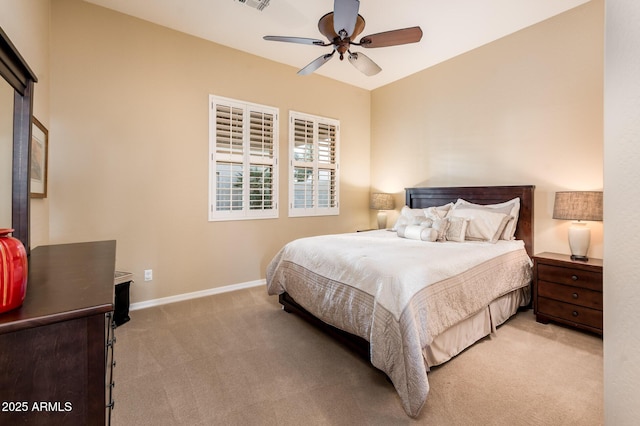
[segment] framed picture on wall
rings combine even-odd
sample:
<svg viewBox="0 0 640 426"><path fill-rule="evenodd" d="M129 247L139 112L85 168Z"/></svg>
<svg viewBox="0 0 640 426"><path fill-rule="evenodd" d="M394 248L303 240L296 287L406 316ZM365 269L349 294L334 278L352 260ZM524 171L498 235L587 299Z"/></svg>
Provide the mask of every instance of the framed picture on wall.
<svg viewBox="0 0 640 426"><path fill-rule="evenodd" d="M31 151L31 164L30 168L31 174L30 190L32 198L46 198L47 194L48 153L48 130L33 116L32 130Z"/></svg>

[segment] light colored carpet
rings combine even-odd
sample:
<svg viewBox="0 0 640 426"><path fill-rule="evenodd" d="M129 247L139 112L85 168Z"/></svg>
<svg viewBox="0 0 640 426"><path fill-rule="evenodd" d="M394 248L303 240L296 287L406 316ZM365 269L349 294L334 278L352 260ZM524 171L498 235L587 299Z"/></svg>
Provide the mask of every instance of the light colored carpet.
<svg viewBox="0 0 640 426"><path fill-rule="evenodd" d="M496 336L482 340L453 359L429 372L430 393L419 419L407 418L393 387L381 372L295 315L282 312L276 298L267 296L265 287L244 290L131 312L131 321L117 329L113 424L117 426L154 425L399 425L417 424L440 425L597 425L603 424L603 355L602 338L551 324L543 325L535 322L532 311L520 312L499 329Z"/></svg>

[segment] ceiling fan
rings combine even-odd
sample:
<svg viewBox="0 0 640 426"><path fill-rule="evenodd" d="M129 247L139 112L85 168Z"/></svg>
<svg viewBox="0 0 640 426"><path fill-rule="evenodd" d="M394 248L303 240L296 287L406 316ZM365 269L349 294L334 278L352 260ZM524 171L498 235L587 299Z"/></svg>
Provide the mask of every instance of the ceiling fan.
<svg viewBox="0 0 640 426"><path fill-rule="evenodd" d="M326 14L319 19L318 26L319 30L330 42L325 42L318 39L282 36L264 36L264 40L324 46L333 46L331 53L322 55L297 72L301 75L311 74L333 57L337 50L341 61L347 53L349 62L368 77L380 72L381 68L369 58L360 52L352 52L349 47L353 45L368 48L386 47L418 42L422 37L422 31L419 26L383 32L364 36L357 42L353 41L363 30L365 26L365 20L359 13L360 0L334 0L334 11Z"/></svg>

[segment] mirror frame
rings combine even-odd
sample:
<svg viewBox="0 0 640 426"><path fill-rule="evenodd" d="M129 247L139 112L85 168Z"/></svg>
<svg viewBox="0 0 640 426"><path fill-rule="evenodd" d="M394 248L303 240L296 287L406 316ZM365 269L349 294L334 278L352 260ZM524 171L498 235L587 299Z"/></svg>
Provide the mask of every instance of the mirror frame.
<svg viewBox="0 0 640 426"><path fill-rule="evenodd" d="M38 79L0 26L0 75L15 89L14 102L13 131L13 160L12 183L12 220L13 236L22 242L28 254L30 253L30 241L29 236L30 220L30 139L31 141L34 84Z"/></svg>

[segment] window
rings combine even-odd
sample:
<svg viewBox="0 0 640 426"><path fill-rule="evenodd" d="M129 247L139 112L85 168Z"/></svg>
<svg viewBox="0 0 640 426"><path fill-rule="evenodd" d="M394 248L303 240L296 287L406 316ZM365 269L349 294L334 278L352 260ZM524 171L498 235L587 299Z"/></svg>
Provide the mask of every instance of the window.
<svg viewBox="0 0 640 426"><path fill-rule="evenodd" d="M339 214L339 155L338 150L340 121L291 111L289 117L289 144L290 148L289 189L289 216L304 216L335 215Z"/></svg>
<svg viewBox="0 0 640 426"><path fill-rule="evenodd" d="M209 195L209 221L269 218L276 218L278 214L277 181L278 109L214 96L210 94L209 133L210 164Z"/></svg>

